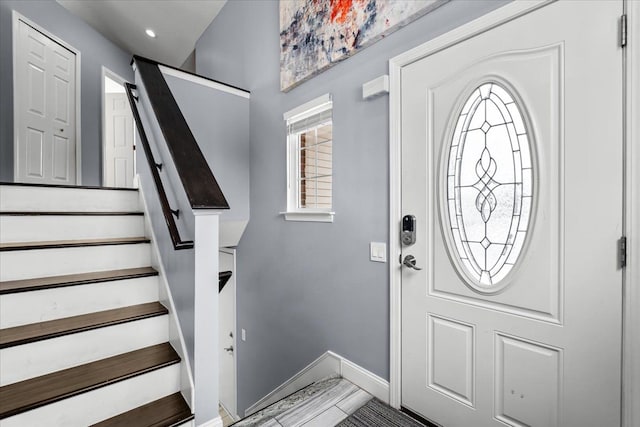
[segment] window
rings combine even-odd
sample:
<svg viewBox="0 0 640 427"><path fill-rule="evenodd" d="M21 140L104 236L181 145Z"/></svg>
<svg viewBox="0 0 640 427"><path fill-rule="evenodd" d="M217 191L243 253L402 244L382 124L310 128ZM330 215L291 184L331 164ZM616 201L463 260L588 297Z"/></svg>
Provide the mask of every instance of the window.
<svg viewBox="0 0 640 427"><path fill-rule="evenodd" d="M533 191L533 167L531 158L529 137L521 109L506 88L496 83L485 83L472 92L459 115L450 147L447 170L448 219L454 243L453 248L467 276L482 290L493 289L512 269L521 255L529 228Z"/></svg>
<svg viewBox="0 0 640 427"><path fill-rule="evenodd" d="M283 213L286 220L332 222L334 213L332 209L333 170L332 161L333 134L332 123L332 104L331 97L327 94L292 110L284 114L287 130L287 163L288 167L287 192L287 211Z"/></svg>

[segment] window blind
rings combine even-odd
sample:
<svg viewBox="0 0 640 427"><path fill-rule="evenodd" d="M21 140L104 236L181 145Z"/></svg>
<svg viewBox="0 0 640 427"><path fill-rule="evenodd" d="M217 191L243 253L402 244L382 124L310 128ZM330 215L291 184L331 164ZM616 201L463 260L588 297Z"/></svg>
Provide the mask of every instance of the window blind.
<svg viewBox="0 0 640 427"><path fill-rule="evenodd" d="M320 125L327 122L331 121L332 117L332 112L331 108L320 112L305 118L298 120L292 120L287 122L289 134L295 134L312 128Z"/></svg>

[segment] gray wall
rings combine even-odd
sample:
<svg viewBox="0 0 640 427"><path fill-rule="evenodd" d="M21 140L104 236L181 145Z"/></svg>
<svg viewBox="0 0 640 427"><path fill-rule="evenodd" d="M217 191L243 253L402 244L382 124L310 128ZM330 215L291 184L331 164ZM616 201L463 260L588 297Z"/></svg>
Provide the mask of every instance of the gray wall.
<svg viewBox="0 0 640 427"><path fill-rule="evenodd" d="M103 65L131 82L133 73L129 63L132 55L114 45L79 18L69 12L53 0L0 0L0 56L2 60L0 64L0 181L13 181L13 80L12 47L12 9L16 11L80 51L81 55L81 128L82 154L82 185L100 185L102 176L101 117L101 69Z"/></svg>
<svg viewBox="0 0 640 427"><path fill-rule="evenodd" d="M361 100L361 84L388 72L388 59L502 5L504 1L452 1L325 72L285 94L279 92L279 18L277 1L246 1L230 0L196 45L196 72L251 90L250 130L251 220L238 249L237 297L238 327L247 330L247 342L238 341L238 407L240 413L327 350L332 350L384 378L389 377L389 295L388 264L369 262L369 241L389 242L388 227L389 192L388 177L388 97L382 97L369 101ZM284 112L327 92L333 93L334 117L334 224L285 222L279 213L286 208L286 164Z"/></svg>
<svg viewBox="0 0 640 427"><path fill-rule="evenodd" d="M249 110L250 104L249 99L173 76L164 74L164 77L192 132L229 205L229 209L222 211L220 218L220 246L237 246L245 226L249 219L249 195L250 191L249 180Z"/></svg>

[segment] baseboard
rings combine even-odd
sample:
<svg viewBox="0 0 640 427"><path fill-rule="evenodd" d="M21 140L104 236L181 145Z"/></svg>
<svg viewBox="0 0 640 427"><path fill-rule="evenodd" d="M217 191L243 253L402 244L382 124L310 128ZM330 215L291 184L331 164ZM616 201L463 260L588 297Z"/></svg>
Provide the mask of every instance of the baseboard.
<svg viewBox="0 0 640 427"><path fill-rule="evenodd" d="M330 353L336 358L340 360L340 375L346 379L385 403L389 404L389 382L345 358L332 352L327 352Z"/></svg>
<svg viewBox="0 0 640 427"><path fill-rule="evenodd" d="M187 403L193 412L195 405L195 388L193 372L187 352L185 340L175 306L173 297L167 280L167 276L157 243L157 239L151 223L148 205L141 185L138 192L139 199L139 204L143 208L144 216L145 235L151 238L151 264L158 272L159 299L169 310L169 341L181 358L181 391ZM139 183L139 175L135 174L135 182ZM195 420L192 425L195 427Z"/></svg>
<svg viewBox="0 0 640 427"><path fill-rule="evenodd" d="M223 423L222 418L219 416L215 418L199 425L197 426L200 427L223 427Z"/></svg>
<svg viewBox="0 0 640 427"><path fill-rule="evenodd" d="M332 351L327 351L278 387L245 410L245 417L250 415L262 409L317 381L332 375L339 375L386 403L389 403L389 385L387 381Z"/></svg>
<svg viewBox="0 0 640 427"><path fill-rule="evenodd" d="M237 414L233 414L221 403L223 402L219 402L219 406L223 409L226 414L234 423L240 420L240 418ZM221 418L222 417L225 415L221 414Z"/></svg>

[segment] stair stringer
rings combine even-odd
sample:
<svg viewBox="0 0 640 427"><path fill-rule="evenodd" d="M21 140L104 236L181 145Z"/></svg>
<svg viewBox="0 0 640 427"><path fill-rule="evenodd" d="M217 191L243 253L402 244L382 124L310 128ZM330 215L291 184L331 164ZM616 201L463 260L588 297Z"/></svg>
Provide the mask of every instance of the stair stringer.
<svg viewBox="0 0 640 427"><path fill-rule="evenodd" d="M145 235L151 238L151 266L158 271L159 300L168 310L169 342L181 358L180 367L180 390L192 411L195 406L195 398L194 393L195 387L192 368L187 350L186 344L169 285L166 278L167 276L157 243L157 239L150 221L149 211L142 186L138 186L141 205L145 213L144 218ZM138 182L140 176L136 175L134 182Z"/></svg>

